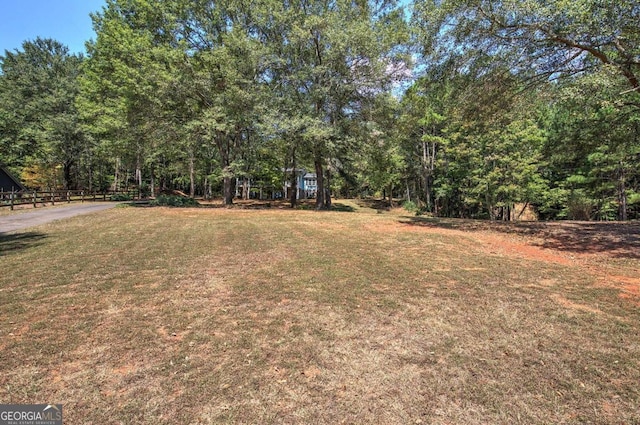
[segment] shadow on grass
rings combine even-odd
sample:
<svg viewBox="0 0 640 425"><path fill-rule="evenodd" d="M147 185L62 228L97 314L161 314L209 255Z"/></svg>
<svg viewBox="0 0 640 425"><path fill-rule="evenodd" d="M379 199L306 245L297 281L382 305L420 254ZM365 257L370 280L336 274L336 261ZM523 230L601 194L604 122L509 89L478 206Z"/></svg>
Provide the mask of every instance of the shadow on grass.
<svg viewBox="0 0 640 425"><path fill-rule="evenodd" d="M277 208L283 209L290 208L289 203L284 201L276 200L272 201L266 200L236 200L230 205L226 205L221 201L199 201L199 205L198 208L213 209L246 209L257 210Z"/></svg>
<svg viewBox="0 0 640 425"><path fill-rule="evenodd" d="M45 234L30 232L25 233L9 234L4 233L0 233L0 257L7 255L10 253L30 248L41 245L43 240L47 237Z"/></svg>
<svg viewBox="0 0 640 425"><path fill-rule="evenodd" d="M353 206L346 204L337 202L333 202L330 209L325 208L317 210L315 203L304 202L299 204L295 209L302 210L325 212L329 211L334 212L354 212L357 210Z"/></svg>
<svg viewBox="0 0 640 425"><path fill-rule="evenodd" d="M219 201L215 202L207 201L199 201L197 205L174 206L170 205L156 205L151 202L140 202L126 203L120 204L124 207L147 208L161 207L178 208L192 208L215 209L232 209L255 210L275 209L292 210L289 200L235 200L233 204L229 205L225 205ZM342 212L354 212L357 210L352 206L338 202L332 204L331 211ZM315 200L300 200L294 209L301 210L315 210Z"/></svg>
<svg viewBox="0 0 640 425"><path fill-rule="evenodd" d="M341 203L334 203L336 202L332 203L331 211L342 212L355 212L356 210L353 206Z"/></svg>
<svg viewBox="0 0 640 425"><path fill-rule="evenodd" d="M388 201L384 200L370 199L360 199L357 201L357 205L364 208L368 208L376 210L379 212L386 211L390 211L391 207L389 205Z"/></svg>
<svg viewBox="0 0 640 425"><path fill-rule="evenodd" d="M125 202L120 203L115 207L118 208L125 208L129 207L140 208L148 208L152 206L151 201L147 200L143 201L139 201Z"/></svg>
<svg viewBox="0 0 640 425"><path fill-rule="evenodd" d="M494 231L509 234L534 237L541 240L533 244L540 247L575 253L605 253L615 258L640 259L640 222L496 222L481 220L411 217L402 217L401 223L416 226L458 230L467 232L486 231Z"/></svg>
<svg viewBox="0 0 640 425"><path fill-rule="evenodd" d="M189 205L186 204L182 205L156 204L153 200L149 200L141 202L134 202L119 204L123 207L148 208L157 208L161 207L190 209L191 208L218 209L268 209L273 207L280 208L288 207L288 202L286 205L281 201L237 201L230 205L225 205L219 201L204 201L200 199L195 204Z"/></svg>

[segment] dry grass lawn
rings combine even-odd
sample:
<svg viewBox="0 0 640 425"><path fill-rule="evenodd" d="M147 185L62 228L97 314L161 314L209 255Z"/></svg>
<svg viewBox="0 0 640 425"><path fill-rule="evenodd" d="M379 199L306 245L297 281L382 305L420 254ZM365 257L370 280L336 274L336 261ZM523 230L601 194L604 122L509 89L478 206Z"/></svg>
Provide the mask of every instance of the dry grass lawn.
<svg viewBox="0 0 640 425"><path fill-rule="evenodd" d="M219 209L121 208L62 221L0 238L0 403L62 403L67 424L555 424L559 423L640 424L640 225L537 224L503 225L469 221L413 218L401 210L379 211L349 203L354 212L317 212L279 209Z"/></svg>

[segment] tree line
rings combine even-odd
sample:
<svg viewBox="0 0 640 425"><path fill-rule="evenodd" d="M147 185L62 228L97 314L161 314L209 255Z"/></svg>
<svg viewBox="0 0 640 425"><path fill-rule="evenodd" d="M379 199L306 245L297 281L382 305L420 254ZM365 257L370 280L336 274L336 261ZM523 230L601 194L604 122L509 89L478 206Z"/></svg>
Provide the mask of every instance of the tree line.
<svg viewBox="0 0 640 425"><path fill-rule="evenodd" d="M441 216L504 219L516 218L527 209L534 209L540 218L623 220L640 218L640 27L640 7L632 1L559 0L549 1L428 0L408 4L385 0L222 0L107 0L101 11L91 15L97 39L87 42L87 56L71 54L63 44L51 39L34 39L0 57L0 160L32 187L80 189L137 188L148 193L177 188L193 196L218 194L227 205L233 202L239 181L266 188L282 188L284 179L289 180L295 206L296 169L305 168L317 174L316 208L330 208L332 196L383 196L411 201L418 210ZM249 197L249 185L244 184L241 196Z"/></svg>

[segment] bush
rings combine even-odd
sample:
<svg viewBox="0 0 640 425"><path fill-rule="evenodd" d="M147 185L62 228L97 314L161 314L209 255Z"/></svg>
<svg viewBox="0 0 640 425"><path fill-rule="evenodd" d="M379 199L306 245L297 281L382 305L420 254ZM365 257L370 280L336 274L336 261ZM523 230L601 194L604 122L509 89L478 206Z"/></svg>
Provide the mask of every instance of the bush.
<svg viewBox="0 0 640 425"><path fill-rule="evenodd" d="M425 208L421 207L416 203L412 201L407 201L403 202L402 207L409 212L413 213L417 216L419 216L425 214Z"/></svg>
<svg viewBox="0 0 640 425"><path fill-rule="evenodd" d="M419 211L419 207L418 206L415 202L411 201L405 201L404 203L403 201L402 207L409 212L415 213Z"/></svg>
<svg viewBox="0 0 640 425"><path fill-rule="evenodd" d="M149 198L151 195L151 189L149 185L145 184L144 184L140 186L139 191L141 197L144 198Z"/></svg>
<svg viewBox="0 0 640 425"><path fill-rule="evenodd" d="M201 205L194 199L177 195L165 195L163 194L158 196L155 200L151 202L151 205L158 206L183 207L192 207Z"/></svg>
<svg viewBox="0 0 640 425"><path fill-rule="evenodd" d="M591 220L593 211L594 205L593 201L584 194L580 192L576 191L570 195L566 208L567 212L567 218L571 220L577 220L586 221Z"/></svg>

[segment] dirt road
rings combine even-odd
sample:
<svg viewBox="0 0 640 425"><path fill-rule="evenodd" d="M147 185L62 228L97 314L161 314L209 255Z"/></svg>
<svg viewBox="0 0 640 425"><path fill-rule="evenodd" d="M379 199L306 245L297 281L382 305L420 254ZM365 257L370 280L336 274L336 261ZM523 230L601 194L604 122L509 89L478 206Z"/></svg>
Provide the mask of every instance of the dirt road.
<svg viewBox="0 0 640 425"><path fill-rule="evenodd" d="M99 203L95 203L73 204L68 206L52 208L42 208L16 214L0 216L0 233L6 233L48 223L57 220L73 217L79 215L105 210L115 207L118 203L116 202L103 202Z"/></svg>

